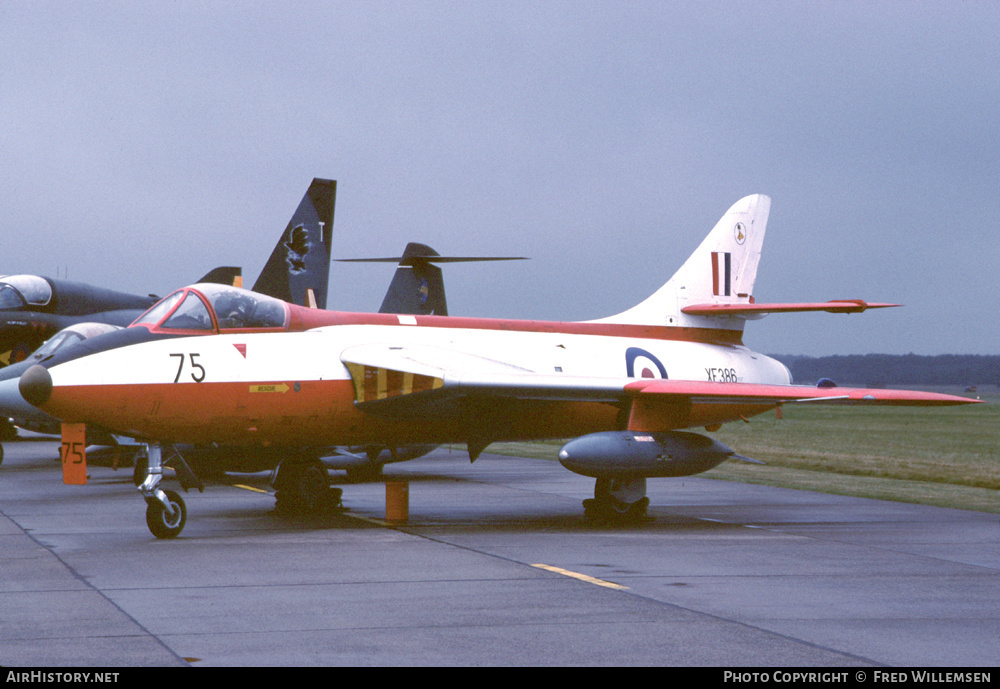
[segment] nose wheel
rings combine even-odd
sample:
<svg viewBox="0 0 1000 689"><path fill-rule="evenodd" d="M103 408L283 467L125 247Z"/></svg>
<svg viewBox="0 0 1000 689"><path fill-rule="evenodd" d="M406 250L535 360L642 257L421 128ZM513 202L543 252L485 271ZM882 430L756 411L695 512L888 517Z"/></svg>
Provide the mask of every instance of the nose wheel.
<svg viewBox="0 0 1000 689"><path fill-rule="evenodd" d="M180 534L186 524L187 512L186 506L180 495L173 490L162 491L166 500L166 505L155 497L147 499L146 521L149 529L154 536L161 539L169 539L174 538Z"/></svg>
<svg viewBox="0 0 1000 689"><path fill-rule="evenodd" d="M140 464L144 459L147 466L145 478L138 487L147 504L146 515L147 526L152 534L159 539L175 539L182 531L186 523L187 509L184 501L177 492L170 490L160 490L159 485L162 479L162 447L158 444L151 444L144 447L136 461ZM171 458L186 490L188 481L195 481L200 491L204 488L191 471L175 448L169 447Z"/></svg>

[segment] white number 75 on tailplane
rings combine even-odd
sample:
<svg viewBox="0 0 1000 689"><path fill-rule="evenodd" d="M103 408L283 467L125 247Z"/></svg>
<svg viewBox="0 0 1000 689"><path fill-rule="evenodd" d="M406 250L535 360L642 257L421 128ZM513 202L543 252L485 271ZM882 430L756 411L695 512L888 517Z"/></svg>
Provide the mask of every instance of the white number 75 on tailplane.
<svg viewBox="0 0 1000 689"><path fill-rule="evenodd" d="M696 475L730 458L746 459L711 438L682 429L717 426L799 401L865 405L954 405L975 401L961 397L913 391L793 386L786 366L743 345L745 320L773 312L818 311L849 313L894 305L845 300L820 303L756 303L752 293L770 205L769 197L753 194L735 203L676 274L649 298L621 314L589 322L549 322L384 314L314 313L315 327L299 332L245 332L151 341L96 353L50 367L35 366L23 375L19 387L26 400L64 421L98 425L150 444L150 475L142 487L151 528L157 536L177 536L187 515L181 497L158 489L161 445L182 443L277 448L360 446L406 447L447 443L464 443L473 461L492 441L572 438L558 453L563 467L596 480L595 497L583 504L588 515L645 517L647 478Z"/></svg>

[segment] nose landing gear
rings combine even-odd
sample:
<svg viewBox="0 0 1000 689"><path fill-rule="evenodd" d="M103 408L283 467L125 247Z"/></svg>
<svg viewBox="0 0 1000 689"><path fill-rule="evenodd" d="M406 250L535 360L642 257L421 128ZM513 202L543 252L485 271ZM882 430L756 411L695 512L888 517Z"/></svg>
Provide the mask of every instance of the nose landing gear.
<svg viewBox="0 0 1000 689"><path fill-rule="evenodd" d="M186 523L187 509L184 500L177 492L170 490L160 490L159 485L162 480L162 447L158 444L151 444L143 447L137 460L137 465L144 460L148 467L145 478L138 487L147 504L146 517L147 526L152 534L159 539L175 539L182 531ZM190 469L175 447L168 446L171 455L170 460L185 489L192 483L203 492L203 486Z"/></svg>

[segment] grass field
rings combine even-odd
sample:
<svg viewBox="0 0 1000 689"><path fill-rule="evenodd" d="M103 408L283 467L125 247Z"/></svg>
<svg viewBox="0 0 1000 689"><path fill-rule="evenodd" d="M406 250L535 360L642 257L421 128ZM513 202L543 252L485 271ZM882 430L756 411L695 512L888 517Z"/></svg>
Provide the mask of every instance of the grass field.
<svg viewBox="0 0 1000 689"><path fill-rule="evenodd" d="M714 433L706 433L743 455L765 462L765 467L731 460L699 476L718 479L1000 513L1000 394L991 386L990 391L979 395L987 404L940 408L856 408L809 404L785 404L782 420L774 412L749 419L750 423L731 423ZM560 442L538 443L495 443L487 451L499 454L514 454L555 460ZM962 394L960 390L938 389L942 392Z"/></svg>

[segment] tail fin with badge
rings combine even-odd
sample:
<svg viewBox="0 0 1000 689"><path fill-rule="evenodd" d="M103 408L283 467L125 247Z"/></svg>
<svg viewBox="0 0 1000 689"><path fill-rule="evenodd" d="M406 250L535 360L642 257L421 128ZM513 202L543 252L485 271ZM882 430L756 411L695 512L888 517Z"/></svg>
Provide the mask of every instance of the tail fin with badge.
<svg viewBox="0 0 1000 689"><path fill-rule="evenodd" d="M296 304L326 309L330 265L331 243L336 193L336 181L317 178L313 181L283 233L252 290Z"/></svg>
<svg viewBox="0 0 1000 689"><path fill-rule="evenodd" d="M769 313L819 311L838 313L857 313L867 309L898 306L894 304L870 303L858 299L839 300L817 303L757 303L754 297L753 290L771 203L770 197L758 194L745 197L731 207L694 252L668 282L643 302L617 315L602 319L597 322L648 325L717 328L742 331L746 320L759 318Z"/></svg>

